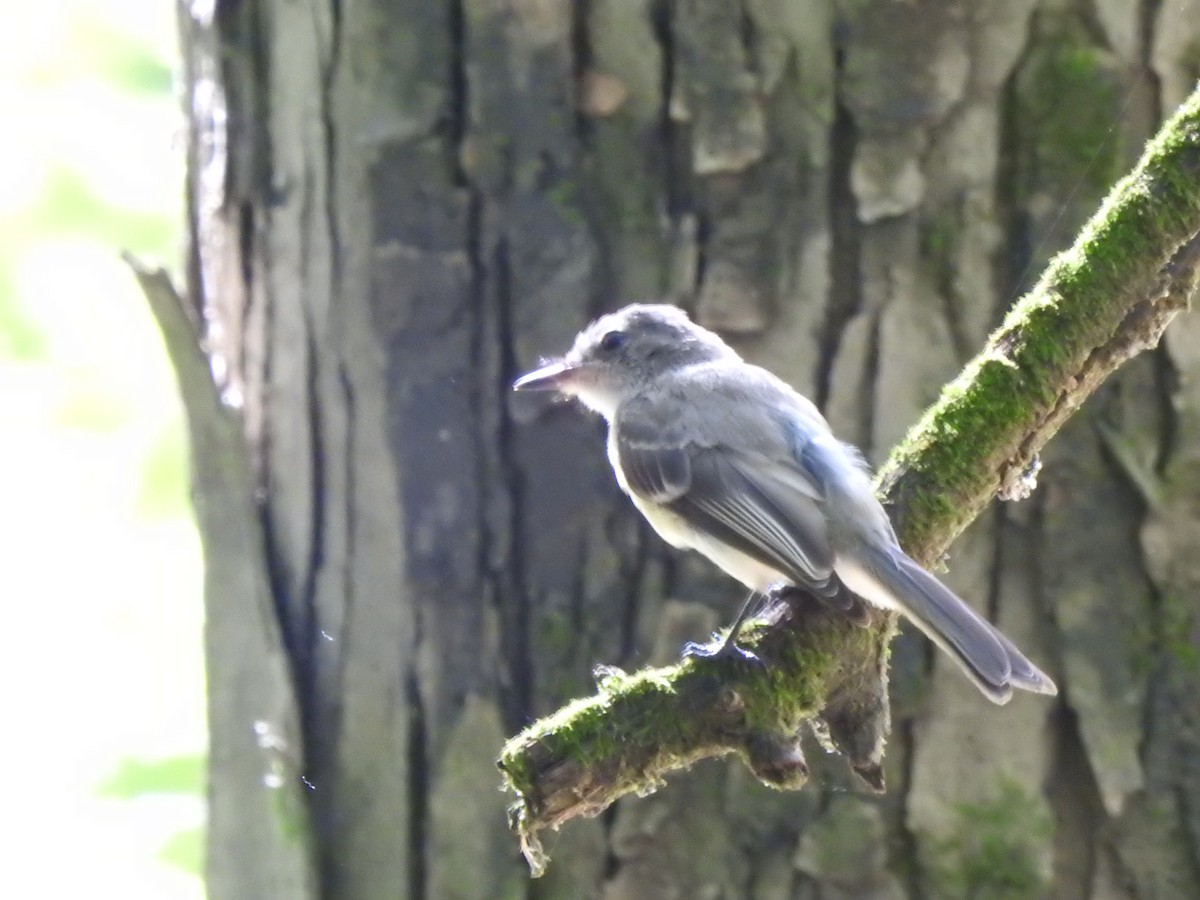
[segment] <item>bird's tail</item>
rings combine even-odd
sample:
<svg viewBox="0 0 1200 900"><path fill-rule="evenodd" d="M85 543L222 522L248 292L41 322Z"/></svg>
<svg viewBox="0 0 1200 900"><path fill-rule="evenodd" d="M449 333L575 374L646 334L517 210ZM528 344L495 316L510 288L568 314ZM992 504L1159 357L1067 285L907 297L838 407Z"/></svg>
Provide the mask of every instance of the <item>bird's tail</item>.
<svg viewBox="0 0 1200 900"><path fill-rule="evenodd" d="M1011 699L1013 688L1055 696L1058 691L1053 681L1025 657L1007 637L977 613L936 578L898 548L873 548L868 548L870 571L908 617L937 645L951 655L983 693L996 704L1004 704Z"/></svg>

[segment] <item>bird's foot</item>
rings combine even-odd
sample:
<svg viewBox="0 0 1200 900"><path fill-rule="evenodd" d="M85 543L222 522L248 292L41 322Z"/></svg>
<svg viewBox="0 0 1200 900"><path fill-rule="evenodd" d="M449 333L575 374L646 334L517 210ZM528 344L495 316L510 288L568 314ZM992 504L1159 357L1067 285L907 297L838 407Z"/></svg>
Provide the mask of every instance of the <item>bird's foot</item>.
<svg viewBox="0 0 1200 900"><path fill-rule="evenodd" d="M758 655L747 649L737 646L735 639L736 635L731 634L723 638L715 636L711 642L704 644L693 642L687 642L684 646L682 653L683 658L720 659L732 658L757 663L763 662Z"/></svg>

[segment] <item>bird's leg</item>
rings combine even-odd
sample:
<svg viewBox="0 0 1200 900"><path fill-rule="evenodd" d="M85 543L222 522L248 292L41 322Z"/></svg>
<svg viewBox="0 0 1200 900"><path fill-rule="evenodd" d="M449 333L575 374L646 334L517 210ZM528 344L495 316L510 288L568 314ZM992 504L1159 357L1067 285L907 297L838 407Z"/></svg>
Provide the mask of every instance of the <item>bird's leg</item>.
<svg viewBox="0 0 1200 900"><path fill-rule="evenodd" d="M736 639L744 623L750 616L752 608L757 611L758 592L751 591L747 597L724 638L719 641L714 640L708 644L701 644L693 642L686 643L683 649L683 657L688 658L719 658L734 656L757 662L758 657L750 651L736 646Z"/></svg>

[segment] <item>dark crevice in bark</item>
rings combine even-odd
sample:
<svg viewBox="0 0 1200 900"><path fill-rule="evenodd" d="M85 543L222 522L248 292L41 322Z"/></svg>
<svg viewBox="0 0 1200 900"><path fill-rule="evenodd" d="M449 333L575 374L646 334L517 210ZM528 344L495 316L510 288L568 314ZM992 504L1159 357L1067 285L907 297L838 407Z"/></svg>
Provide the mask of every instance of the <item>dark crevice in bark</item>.
<svg viewBox="0 0 1200 900"><path fill-rule="evenodd" d="M648 541L656 538L639 515L634 523L636 535L632 564L628 572L623 575L627 588L623 600L621 611L621 631L620 660L632 660L637 649L638 616L641 606L641 598L644 594L646 587L644 583L649 557Z"/></svg>
<svg viewBox="0 0 1200 900"><path fill-rule="evenodd" d="M691 295L688 299L693 301L699 294L700 289L704 282L708 266L708 249L713 233L713 228L710 217L705 210L699 209L696 214L695 242L696 246L696 261L695 278L691 288Z"/></svg>
<svg viewBox="0 0 1200 900"><path fill-rule="evenodd" d="M928 264L934 267L934 278L938 294L942 302L942 309L948 332L957 362L961 365L971 358L975 350L973 338L966 331L962 313L964 300L957 292L954 281L956 261L954 253L947 248L939 248L929 254ZM965 216L961 197L954 212L957 221L962 222Z"/></svg>
<svg viewBox="0 0 1200 900"><path fill-rule="evenodd" d="M943 301L943 312L956 361L960 365L964 364L972 357L974 350L971 339L967 334L961 313L960 300L956 295L952 284L953 272L943 267L939 273L939 292Z"/></svg>
<svg viewBox="0 0 1200 900"><path fill-rule="evenodd" d="M303 636L298 618L293 611L297 601L293 596L267 501L271 488L267 462L271 446L272 434L269 427L264 426L257 448L250 451L258 456L253 465L256 476L255 503L264 540L265 564L275 613L280 625L280 631L294 679L301 685L296 661L303 657ZM269 385L272 372L272 358L270 341L266 341L263 355L263 386ZM266 302L264 334L273 334L273 312L270 302Z"/></svg>
<svg viewBox="0 0 1200 900"><path fill-rule="evenodd" d="M615 851L613 842L611 838L617 823L617 817L621 808L620 800L601 812L600 819L606 838L604 864L602 869L601 882L608 882L615 878L621 870L621 861Z"/></svg>
<svg viewBox="0 0 1200 900"><path fill-rule="evenodd" d="M638 521L640 545L648 561L654 561L660 569L664 596L675 596L679 584L680 576L679 572L681 556L666 547L664 543L653 530L650 525L639 516Z"/></svg>
<svg viewBox="0 0 1200 900"><path fill-rule="evenodd" d="M573 645L574 652L578 652L589 644L589 637L585 582L585 574L588 561L588 542L582 538L577 545L575 555L575 565L568 591L566 605L573 634L576 639Z"/></svg>
<svg viewBox="0 0 1200 900"><path fill-rule="evenodd" d="M269 202L272 185L270 177L270 135L266 105L271 40L265 32L263 3L223 2L216 6L214 21L216 29L220 88L224 94L226 118L224 139L221 148L227 155L224 186L225 198L251 198Z"/></svg>
<svg viewBox="0 0 1200 900"><path fill-rule="evenodd" d="M882 313L876 310L872 315L860 395L861 399L857 408L860 439L857 444L867 460L874 459L876 448L874 423L878 393L879 372L882 356Z"/></svg>
<svg viewBox="0 0 1200 900"><path fill-rule="evenodd" d="M901 783L893 788L897 791L899 811L894 821L894 835L899 856L893 856L891 870L904 883L908 897L923 897L919 859L919 846L916 833L908 827L908 804L911 794L915 761L916 740L914 730L915 720L909 716L895 723L890 742L900 746L900 757L903 761Z"/></svg>
<svg viewBox="0 0 1200 900"><path fill-rule="evenodd" d="M745 57L747 70L757 76L761 75L758 26L754 18L747 7L745 0L740 0L739 5L739 38Z"/></svg>
<svg viewBox="0 0 1200 900"><path fill-rule="evenodd" d="M333 355L318 345L313 312L306 308L305 324L308 337L307 390L313 465L311 542L304 601L307 618L306 659L303 669L306 683L300 695L302 723L306 751L305 772L312 784L319 784L332 774L338 728L336 698L325 695L329 684L337 685L341 679L322 678L319 670L328 657L321 646L326 634L319 594L319 577L326 560L327 519L334 512L326 507L329 502L327 460L335 458L327 444L320 377L323 357L330 366L341 348L333 347ZM323 220L329 256L328 288L332 297L337 297L342 266L340 233L337 211L337 140L339 123L335 111L334 87L341 50L341 8L339 0L330 0L331 29L328 55L321 63L321 118L324 158L324 209L312 211L312 226ZM338 828L331 784L326 784L327 789L310 791L308 795L318 833ZM322 839L318 844L319 877L326 890L336 883L338 862L329 852L338 842ZM347 419L347 477L353 470L349 441L351 412L347 397L345 407ZM347 591L341 598L329 598L329 602L342 604L340 619L344 621L350 585L348 576L344 580ZM339 666L344 663L343 653L334 654ZM337 369L345 386L343 366ZM354 520L348 514L345 527Z"/></svg>
<svg viewBox="0 0 1200 900"><path fill-rule="evenodd" d="M304 706L307 683L305 676L306 647L304 617L297 612L303 607L299 597L293 596L293 588L268 502L272 489L269 461L272 447L273 434L266 416L257 445L249 449L256 481L254 500L263 536L267 577L271 590L271 597L293 681L296 685L301 734L307 737L306 712ZM269 294L264 289L262 293L263 313L262 383L264 391L268 391L273 375L273 345L269 336L275 333L275 307ZM248 297L253 294L253 279L254 264L249 264L246 270L244 289ZM254 217L252 213L246 220L253 224Z"/></svg>
<svg viewBox="0 0 1200 900"><path fill-rule="evenodd" d="M679 217L692 211L693 201L690 183L690 168L686 161L687 149L680 135L680 129L671 114L671 100L675 87L675 49L672 4L669 0L653 0L650 12L653 33L660 47L662 60L661 93L663 100L660 123L660 145L662 149L662 178L665 185L667 216L678 227Z"/></svg>
<svg viewBox="0 0 1200 900"><path fill-rule="evenodd" d="M1151 499L1145 495L1144 486L1114 450L1110 442L1097 437L1096 442L1101 464L1113 481L1128 489L1130 512L1130 519L1138 524L1132 526L1131 537L1140 558L1142 550L1136 539L1138 530L1145 521ZM1147 589L1153 591L1154 587L1149 580L1144 563L1140 567L1147 584ZM1111 383L1115 396L1123 385L1114 378Z"/></svg>
<svg viewBox="0 0 1200 900"><path fill-rule="evenodd" d="M342 12L340 0L330 0L332 24L329 56L322 73L322 102L321 109L325 157L325 222L328 233L331 263L330 281L333 295L337 297L342 265L341 255L342 245L337 214L337 153L338 119L335 113L336 102L335 89L342 49Z"/></svg>
<svg viewBox="0 0 1200 900"><path fill-rule="evenodd" d="M1151 120L1157 123L1161 118L1162 100L1161 81L1152 61L1156 33L1154 28L1163 0L1141 0L1139 7L1139 54L1143 78L1148 88L1150 103L1153 110Z"/></svg>
<svg viewBox="0 0 1200 900"><path fill-rule="evenodd" d="M1190 798L1190 793L1181 787L1176 787L1171 793L1177 810L1184 811L1180 817L1181 821L1181 828L1185 836L1184 845L1184 853L1187 860L1189 872L1188 880L1190 884L1196 885L1200 884L1200 841L1200 835L1194 828L1195 818L1194 814L1189 814Z"/></svg>
<svg viewBox="0 0 1200 900"><path fill-rule="evenodd" d="M354 596L354 580L353 576L356 560L356 528L358 521L356 514L356 411L354 390L348 367L343 360L338 362L338 374L346 423L344 473L346 507L344 512L346 524L345 563L342 574L344 613L342 617L343 632L334 636L341 647L344 643L346 623L350 621ZM347 662L346 653L337 653L339 669L337 683L342 684L341 673Z"/></svg>
<svg viewBox="0 0 1200 900"><path fill-rule="evenodd" d="M588 173L595 170L594 150L596 127L593 121L585 112L585 95L587 79L593 67L594 55L588 26L592 12L592 0L574 0L570 10L570 42L574 116L573 121L574 151L572 183L577 186L577 207L587 225L588 235L596 249L590 286L591 294L587 299L586 308L590 317L597 317L611 308L617 277L615 269L617 254L610 236L609 222L602 187ZM645 298L622 298L616 298L621 303Z"/></svg>
<svg viewBox="0 0 1200 900"><path fill-rule="evenodd" d="M219 390L244 395L246 388L246 337L254 311L257 266L261 264L258 232L264 210L274 202L271 163L271 134L268 125L269 43L262 6L257 3L218 4L214 20L217 57L210 110L224 112L224 121L210 120L208 139L202 146L206 158L199 163L207 181L207 169L223 155L223 181L219 198L205 196L202 207L220 206L206 228L195 235L210 233L216 224L232 248L206 245L207 253L221 256L223 265L237 264L240 283L233 299L216 296L226 285L209 285L211 292L197 294L196 304L209 358L221 365L213 367ZM255 470L261 474L263 457L253 459ZM252 454L262 454L262 448L254 445ZM206 194L216 193L216 189L205 186Z"/></svg>
<svg viewBox="0 0 1200 900"><path fill-rule="evenodd" d="M1067 6L1071 13L1082 27L1083 35L1091 45L1115 53L1116 49L1110 40L1095 0L1085 0Z"/></svg>
<svg viewBox="0 0 1200 900"><path fill-rule="evenodd" d="M325 560L325 542L327 485L325 436L323 432L323 400L320 395L318 358L319 352L310 317L306 309L305 317L306 343L306 365L305 406L309 419L312 491L309 530L309 556L305 563L305 574L298 610L301 616L301 655L295 661L299 675L302 731L310 755L305 770L312 777L320 766L311 756L327 744L329 736L324 733L319 684L317 643L320 639L320 612L317 599L319 575Z"/></svg>
<svg viewBox="0 0 1200 900"><path fill-rule="evenodd" d="M655 540L641 516L631 516L630 511L622 504L610 510L606 518L604 528L605 538L617 562L618 599L617 612L614 618L618 626L617 659L623 664L633 659L637 650L637 623L646 588L643 583L649 557L648 540ZM587 556L584 548L578 563L581 568L586 562ZM578 586L580 600L584 597L583 584L581 580ZM632 534L632 548L628 536ZM585 623L579 622L581 629Z"/></svg>
<svg viewBox="0 0 1200 900"><path fill-rule="evenodd" d="M992 317L998 323L1010 306L1029 286L1033 253L1032 227L1029 215L1019 200L1022 195L1021 184L1020 157L1022 147L1016 79L1024 60L1023 56L1014 66L1001 91L998 103L1000 115L998 134L997 173L993 198L997 221L1002 227L1003 236L995 260L996 297Z"/></svg>
<svg viewBox="0 0 1200 900"><path fill-rule="evenodd" d="M496 333L492 338L499 349L498 372L484 373L482 383L489 392L484 401L499 409L497 427L498 448L481 448L480 457L489 452L494 453L500 481L494 488L506 493L508 562L497 570L494 565L495 538L486 522L483 531L481 570L492 582L492 597L498 608L503 662L509 668L509 678L501 683L502 712L507 723L527 721L533 710L534 670L531 629L532 611L522 553L516 551L516 539L524 519L520 467L514 457L515 432L508 410L507 396L518 371L513 320L514 303L509 245L501 238L494 249L492 279L495 293ZM469 215L469 256L472 261L472 296L479 305L486 302L487 273L483 265L482 231L483 199L473 194ZM481 306L479 319L485 315Z"/></svg>
<svg viewBox="0 0 1200 900"><path fill-rule="evenodd" d="M1060 633L1055 610L1046 585L1043 554L1034 551L1028 560L1035 621L1045 626L1051 640L1047 642L1047 651L1054 659L1054 668L1065 677L1061 655ZM1046 489L1034 493L1030 500L1033 504L1028 526L1030 533L1030 546L1034 548L1044 547L1046 539L1046 505L1049 499ZM1066 701L1060 698L1059 702L1065 705Z"/></svg>
<svg viewBox="0 0 1200 900"><path fill-rule="evenodd" d="M1161 426L1160 441L1154 464L1154 473L1161 477L1165 475L1178 444L1179 436L1179 411L1174 398L1180 387L1179 373L1166 345L1161 344L1150 353L1154 364L1155 394L1158 401Z"/></svg>
<svg viewBox="0 0 1200 900"><path fill-rule="evenodd" d="M448 4L447 20L449 32L449 69L447 76L449 87L449 103L446 112L446 132L444 144L447 156L446 165L456 187L470 187L469 177L464 169L461 153L469 125L469 87L467 69L467 27L464 0L452 0Z"/></svg>
<svg viewBox="0 0 1200 900"><path fill-rule="evenodd" d="M1162 0L1140 0L1139 9L1139 31L1140 53L1143 64L1148 70L1152 70L1150 63L1152 56L1155 34L1155 24L1162 5Z"/></svg>
<svg viewBox="0 0 1200 900"><path fill-rule="evenodd" d="M1010 535L1008 533L1008 512L1003 504L996 504L991 516L993 557L988 573L988 580L986 594L986 606L983 613L989 621L996 623L999 619L1000 606L1003 581L1003 574Z"/></svg>
<svg viewBox="0 0 1200 900"><path fill-rule="evenodd" d="M1164 475L1176 446L1178 437L1178 411L1172 397L1178 388L1178 374L1167 348L1163 343L1151 350L1156 382L1156 394L1160 405L1161 439L1154 467L1155 474ZM1155 26L1162 4L1162 0L1141 0L1139 21L1140 55L1142 74L1148 89L1150 103L1154 111L1153 119L1157 121L1161 116L1159 112L1162 108L1162 81L1153 63L1154 44L1156 35Z"/></svg>
<svg viewBox="0 0 1200 900"><path fill-rule="evenodd" d="M1159 628L1155 638L1156 647L1167 648L1159 653L1149 687L1146 706L1148 713L1142 724L1142 744L1140 757L1147 770L1152 791L1157 780L1150 770L1158 767L1147 758L1153 753L1152 744L1168 744L1172 768L1162 784L1162 797L1171 799L1178 822L1187 875L1185 879L1188 885L1200 885L1200 819L1195 808L1194 774L1200 719L1195 701L1196 666L1193 660L1180 658L1168 648L1179 638L1166 635L1170 627L1163 604L1167 600L1156 590L1154 597Z"/></svg>
<svg viewBox="0 0 1200 900"><path fill-rule="evenodd" d="M1074 888L1073 893L1063 895L1062 900L1092 897L1096 870L1097 841L1101 825L1106 819L1097 783L1082 742L1076 714L1066 705L1060 705L1055 711L1051 720L1053 742L1052 755L1047 782L1046 796L1054 821L1054 865L1057 884Z"/></svg>
<svg viewBox="0 0 1200 900"><path fill-rule="evenodd" d="M586 78L591 68L593 56L588 31L588 23L592 7L591 0L575 0L570 5L570 17L569 36L571 57L573 120L575 134L581 148L588 145L592 128L591 121L584 111L584 95Z"/></svg>
<svg viewBox="0 0 1200 900"><path fill-rule="evenodd" d="M299 593L289 613L298 640L293 660L299 690L298 694L301 728L309 758L305 762L305 772L311 776L312 757L316 749L312 740L320 720L320 705L315 695L319 680L316 673L315 642L317 629L316 588L319 569L323 559L324 525L324 452L322 408L318 376L320 363L311 298L302 287L297 296L287 297L283 302L295 304L301 317L304 337L303 359L304 399L302 414L307 417L309 475L310 479L309 514L306 558L291 560L294 571L300 576ZM318 210L313 202L317 178L306 164L302 181L296 189L300 198L300 252L302 260L311 260L313 256L311 228L315 227L318 213L325 215L325 209ZM297 348L287 347L281 352L288 354L301 352Z"/></svg>
<svg viewBox="0 0 1200 900"><path fill-rule="evenodd" d="M237 216L238 258L242 287L246 300L241 311L241 320L237 325L245 335L253 304L254 264L256 256L256 219L254 203L242 199L237 206ZM243 354L243 359L236 361L238 371L244 371L245 361ZM226 360L227 365L233 365L235 361Z"/></svg>
<svg viewBox="0 0 1200 900"><path fill-rule="evenodd" d="M857 205L851 185L851 168L857 144L857 132L850 112L839 100L830 132L829 193L830 250L830 285L824 319L818 339L818 355L814 380L816 406L824 411L830 397L832 373L844 330L862 306L861 269L862 226L858 218ZM840 79L844 62L840 51L836 58L835 80Z"/></svg>
<svg viewBox="0 0 1200 900"><path fill-rule="evenodd" d="M427 892L428 871L426 826L428 822L430 775L428 763L426 717L415 668L409 672L405 685L409 727L407 768L409 801L408 812L408 827L410 872L407 896L413 900L423 900Z"/></svg>

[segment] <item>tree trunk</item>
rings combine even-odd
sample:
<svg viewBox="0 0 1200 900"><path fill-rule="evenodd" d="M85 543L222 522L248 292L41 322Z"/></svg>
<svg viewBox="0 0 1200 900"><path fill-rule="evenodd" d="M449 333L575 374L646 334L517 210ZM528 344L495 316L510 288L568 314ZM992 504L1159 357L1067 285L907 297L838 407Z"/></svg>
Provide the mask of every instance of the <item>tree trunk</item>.
<svg viewBox="0 0 1200 900"><path fill-rule="evenodd" d="M768 792L736 764L704 763L658 792L561 831L547 876L531 884L507 826L494 759L505 738L531 719L591 690L593 665L664 662L731 615L741 592L699 559L674 554L642 524L607 472L599 424L574 410L515 402L508 384L600 311L650 296L677 301L820 404L838 433L879 462L1057 248L1062 246L1197 76L1200 4L986 0L976 4L771 0L517 0L501 3L230 0L182 7L189 119L191 247L188 290L220 398L197 361L175 354L193 431L198 506L206 551L212 753L209 888L214 897L998 897L1200 897L1200 678L1195 598L1200 586L1200 328L1194 315L1175 324L1165 347L1126 366L1051 445L1035 498L983 517L954 547L948 581L1050 670L1064 691L1056 703L1026 696L999 710L911 633L895 642L887 797L865 797L839 759L814 757L813 785L798 793Z"/></svg>

